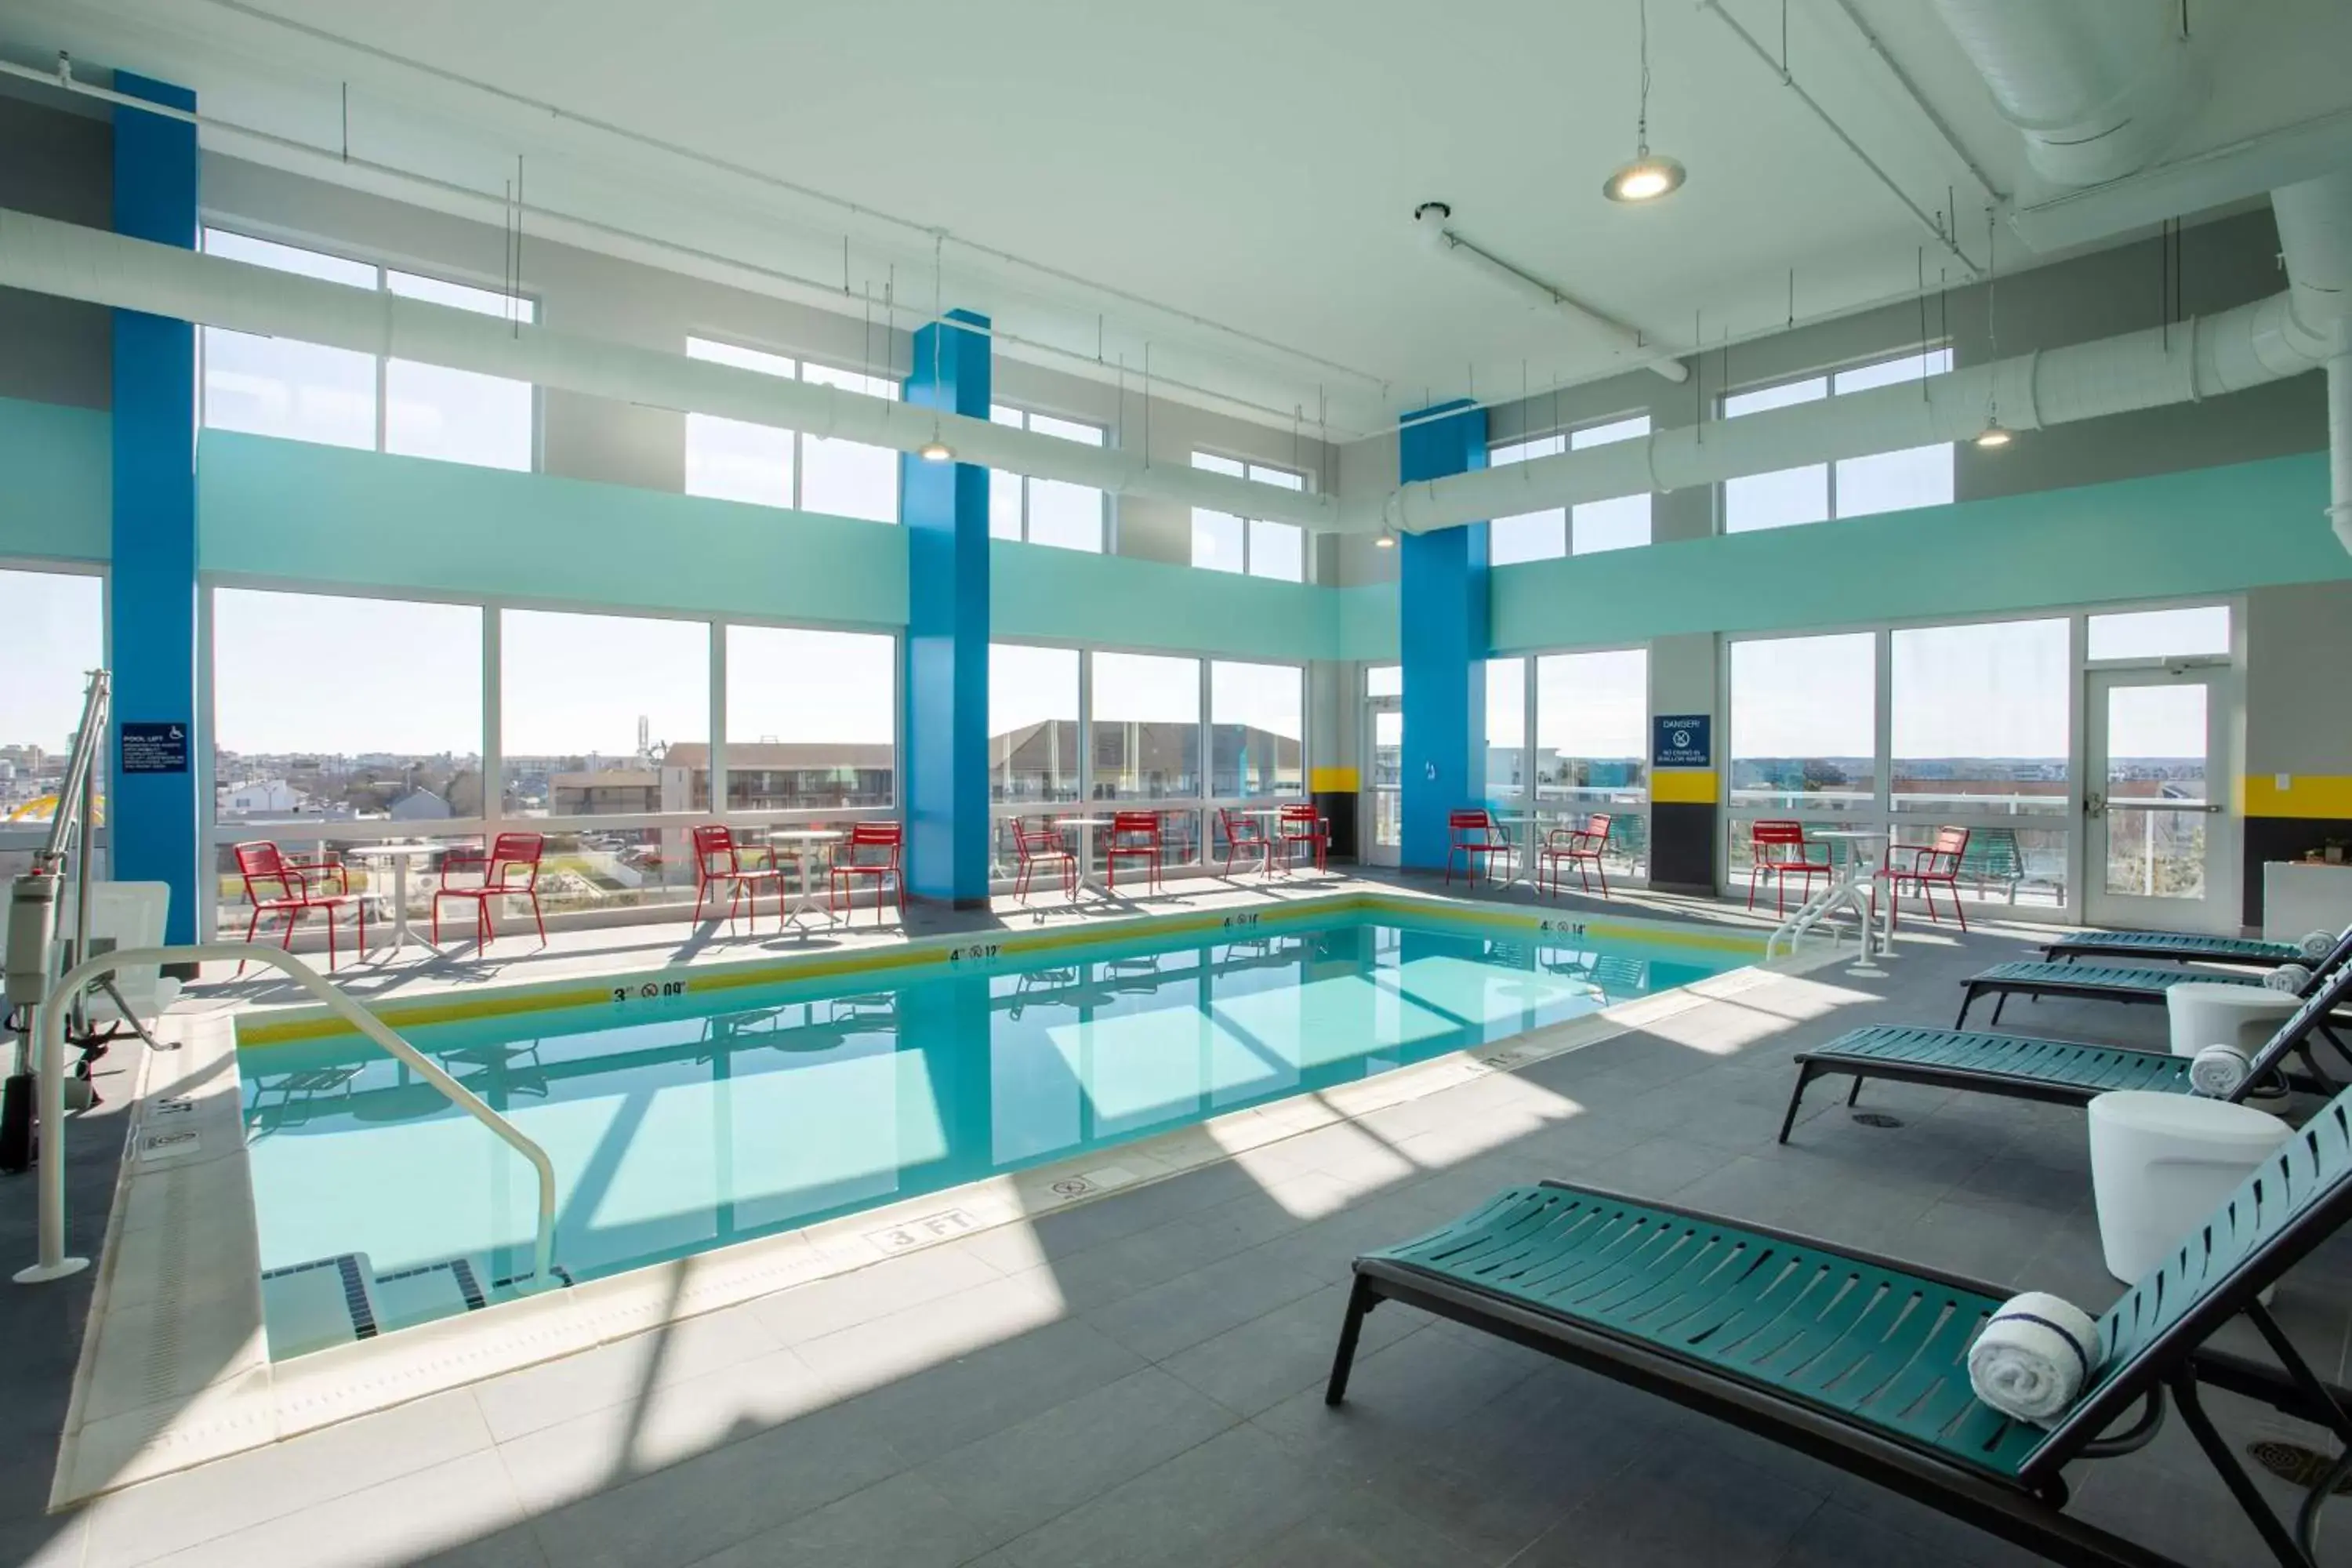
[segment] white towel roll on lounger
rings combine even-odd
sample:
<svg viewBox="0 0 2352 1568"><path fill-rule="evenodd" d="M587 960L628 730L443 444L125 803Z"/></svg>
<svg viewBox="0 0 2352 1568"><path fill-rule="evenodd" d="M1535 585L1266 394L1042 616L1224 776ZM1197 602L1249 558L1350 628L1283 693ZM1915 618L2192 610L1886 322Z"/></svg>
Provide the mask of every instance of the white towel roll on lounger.
<svg viewBox="0 0 2352 1568"><path fill-rule="evenodd" d="M2298 994L2312 979L2312 971L2303 964L2291 963L2276 967L2263 976L2263 984L2272 989L2291 994Z"/></svg>
<svg viewBox="0 0 2352 1568"><path fill-rule="evenodd" d="M2046 1293L2030 1292L2013 1298L1993 1314L1969 1350L1967 1363L1972 1389L1980 1401L2011 1418L2046 1427L2056 1426L2100 1366L2105 1350L2098 1322L2065 1300Z"/></svg>
<svg viewBox="0 0 2352 1568"><path fill-rule="evenodd" d="M2192 1060L2189 1071L2189 1083L2194 1093L2204 1098L2225 1099L2243 1084L2251 1073L2251 1063L2242 1052L2229 1045L2213 1045L2200 1049Z"/></svg>
<svg viewBox="0 0 2352 1568"><path fill-rule="evenodd" d="M2325 960L2333 951L2338 938L2336 933L2323 931L2315 931L2302 937L2297 944L2304 957L2315 963Z"/></svg>

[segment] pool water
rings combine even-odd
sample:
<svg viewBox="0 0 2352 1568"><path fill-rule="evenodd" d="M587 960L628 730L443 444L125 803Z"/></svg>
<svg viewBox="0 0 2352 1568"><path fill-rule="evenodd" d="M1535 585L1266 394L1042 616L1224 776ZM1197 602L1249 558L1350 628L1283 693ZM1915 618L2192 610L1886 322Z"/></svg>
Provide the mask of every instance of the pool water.
<svg viewBox="0 0 2352 1568"><path fill-rule="evenodd" d="M1313 925L1075 949L1053 961L944 965L885 984L843 977L481 1018L409 1029L411 1041L547 1150L559 1173L556 1261L577 1281L1131 1141L1235 1110L1346 1083L1581 1016L1748 962L1738 952L1323 915ZM362 1253L379 1277L470 1258L495 1280L529 1270L537 1188L530 1165L403 1066L354 1036L244 1047L239 1055L264 1270Z"/></svg>

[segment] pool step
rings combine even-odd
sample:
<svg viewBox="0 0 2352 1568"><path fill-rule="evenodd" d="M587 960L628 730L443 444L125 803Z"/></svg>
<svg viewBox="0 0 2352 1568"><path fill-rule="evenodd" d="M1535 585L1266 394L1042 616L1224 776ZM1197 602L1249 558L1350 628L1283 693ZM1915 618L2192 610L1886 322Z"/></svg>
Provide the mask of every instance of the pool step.
<svg viewBox="0 0 2352 1568"><path fill-rule="evenodd" d="M515 1280L496 1279L485 1258L464 1256L379 1274L365 1253L347 1253L264 1272L261 1279L264 1311L272 1359L280 1360L473 1311L519 1294Z"/></svg>

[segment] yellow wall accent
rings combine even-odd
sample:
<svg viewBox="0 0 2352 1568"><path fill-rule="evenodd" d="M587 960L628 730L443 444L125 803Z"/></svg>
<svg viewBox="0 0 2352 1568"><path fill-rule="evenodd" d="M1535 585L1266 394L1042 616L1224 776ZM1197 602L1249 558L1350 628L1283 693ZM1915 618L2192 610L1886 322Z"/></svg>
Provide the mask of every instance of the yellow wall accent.
<svg viewBox="0 0 2352 1568"><path fill-rule="evenodd" d="M1718 799L1717 774L1714 770L1658 770L1652 773L1650 780L1652 802L1681 804L1716 804Z"/></svg>
<svg viewBox="0 0 2352 1568"><path fill-rule="evenodd" d="M1309 786L1312 793L1354 793L1360 788L1360 773L1356 767L1326 766L1311 769Z"/></svg>
<svg viewBox="0 0 2352 1568"><path fill-rule="evenodd" d="M2278 789L2277 775L2264 773L2245 775L2242 795L2245 815L2252 816L2319 818L2352 818L2352 775L2288 774L2289 788Z"/></svg>

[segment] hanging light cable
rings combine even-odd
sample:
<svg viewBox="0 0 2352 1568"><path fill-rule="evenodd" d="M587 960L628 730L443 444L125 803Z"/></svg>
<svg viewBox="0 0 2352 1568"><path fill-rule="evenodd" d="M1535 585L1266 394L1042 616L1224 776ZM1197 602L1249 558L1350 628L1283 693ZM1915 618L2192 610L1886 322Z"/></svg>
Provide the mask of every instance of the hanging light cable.
<svg viewBox="0 0 2352 1568"><path fill-rule="evenodd" d="M946 329L943 314L943 233L935 235L934 279L935 282L934 317L929 328L933 341L933 362L930 393L934 416L934 428L931 439L919 449L918 456L926 463L943 464L954 460L954 451L942 438L939 416L940 400L944 395L940 378L940 359L943 336Z"/></svg>
<svg viewBox="0 0 2352 1568"><path fill-rule="evenodd" d="M1988 348L1990 361L1997 365L1999 362L1996 309L1997 268L1995 258L1996 226L1993 208L1988 205L1987 305ZM1997 375L1988 381L1988 404L1986 426L1973 440L1979 449L1995 449L2007 446L2012 440L2012 434L2000 424L1998 415Z"/></svg>
<svg viewBox="0 0 2352 1568"><path fill-rule="evenodd" d="M1637 116L1637 150L1635 159L1616 170L1602 185L1603 195L1612 202L1640 204L1661 198L1678 189L1686 179L1684 165L1672 157L1652 153L1647 140L1647 102L1651 83L1647 41L1646 0L1639 1L1639 107Z"/></svg>

